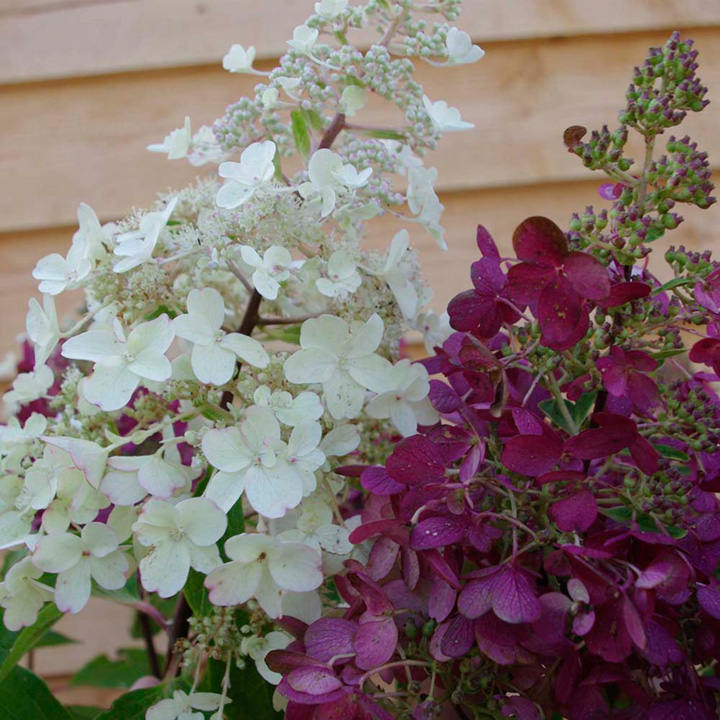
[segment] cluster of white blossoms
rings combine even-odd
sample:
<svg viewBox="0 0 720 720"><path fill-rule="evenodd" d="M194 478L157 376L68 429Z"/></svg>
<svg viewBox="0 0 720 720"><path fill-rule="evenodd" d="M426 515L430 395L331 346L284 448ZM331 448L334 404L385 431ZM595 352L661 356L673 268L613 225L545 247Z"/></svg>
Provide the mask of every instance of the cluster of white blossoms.
<svg viewBox="0 0 720 720"><path fill-rule="evenodd" d="M422 155L443 133L473 127L443 101L430 101L412 79L412 57L452 66L483 57L466 33L446 24L458 14L456 0L429 3L419 15L408 1L374 0L360 6L344 0L321 0L307 23L296 29L278 68L267 74L253 68L255 50L234 44L222 62L226 71L263 75L256 97L241 101L213 126L191 133L190 120L149 149L198 164L218 164L213 176L163 198L150 210L104 226L84 203L78 211L79 226L68 254L43 257L33 270L43 301L30 300L26 335L34 351L35 367L19 375L4 400L10 421L0 428L0 547L16 551L0 589L5 625L13 630L33 623L42 605L52 599L61 611L79 613L97 587L110 597L136 575L143 592L182 599L190 576L202 575L211 605L249 605L269 620L288 615L310 622L321 616L325 583L357 549L347 539L358 520L349 509L350 480L333 472L340 465L382 461L392 440L438 420L428 400L429 380L425 368L400 357L401 338L410 328L422 332L432 347L450 334L447 318L424 310L430 297L411 246L423 227L442 245L441 206L433 187L437 172L423 166ZM407 121L395 129L353 125L371 92L400 106ZM177 693L148 714L148 718L195 717L191 709L221 711L225 699ZM386 251L364 249L365 223L387 213L409 227L388 238ZM84 294L83 316L70 327L60 325L53 300L59 293L80 289ZM379 27L379 41L364 52L349 44L352 30ZM262 633L236 650L262 664Z"/></svg>

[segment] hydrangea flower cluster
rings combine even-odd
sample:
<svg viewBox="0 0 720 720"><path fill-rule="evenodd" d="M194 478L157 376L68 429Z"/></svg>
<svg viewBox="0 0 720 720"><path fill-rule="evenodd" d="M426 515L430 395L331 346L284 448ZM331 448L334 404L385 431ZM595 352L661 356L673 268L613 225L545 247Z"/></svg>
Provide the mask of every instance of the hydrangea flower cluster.
<svg viewBox="0 0 720 720"><path fill-rule="evenodd" d="M345 573L333 579L342 603L314 623L286 623L293 642L268 654L266 665L283 676L277 691L288 700L287 719L318 720L332 717L428 720L432 718L707 719L720 715L720 451L720 264L709 255L671 248L665 256L673 277L664 283L651 263L652 243L683 220L675 211L681 202L707 209L714 201L707 158L690 139L670 137L660 158L654 151L660 135L706 105L705 90L695 75L697 51L675 34L636 70L618 131L600 130L584 142L585 128L569 128L564 135L569 150L612 180L599 191L613 206L573 216L567 233L546 217L531 217L520 223L512 238L515 257L503 258L486 228L477 228L478 260L470 267L473 288L456 296L447 307L454 332L423 364L431 375L430 398L442 421L398 442L384 463L349 465L339 471L357 479L365 493L360 524L349 537L368 557L345 560ZM647 151L637 172L623 150L630 130L640 133Z"/></svg>
<svg viewBox="0 0 720 720"><path fill-rule="evenodd" d="M5 400L8 422L0 427L0 548L9 551L0 592L6 630L46 626L62 612L80 612L94 592L138 609L155 678L144 681L149 720L212 716L217 720L245 710L242 689L280 677L264 665L264 654L290 641L274 622L286 616L311 624L335 593L332 579L347 558L364 555L348 539L362 517L346 511L355 493L337 466L384 461L392 440L438 422L427 370L400 357L401 340L408 330L428 331L429 344L442 343L451 332L447 317L424 312L429 298L407 228L388 241L386 252L362 248L366 221L389 212L416 233L428 231L443 247L442 206L432 186L438 173L421 159L444 133L473 127L443 101L427 98L413 76L415 59L448 66L477 61L484 52L455 26L460 0L438 0L419 9L410 0L321 0L306 23L296 28L278 67L268 73L253 68L255 49L234 45L222 61L225 70L262 76L254 96L237 101L215 125L192 132L190 119L148 150L198 165L218 165L214 176L162 197L152 208L104 225L85 203L78 210L79 227L65 256L55 253L40 260L33 271L43 301L31 300L27 318L27 355ZM372 94L401 110L397 128L361 125L362 110ZM54 298L72 290L84 296L83 316L69 327L58 320ZM163 670L152 643L154 624L169 637ZM364 42L374 28L378 39L365 50L350 43L356 33ZM266 717L270 706L255 708L255 717Z"/></svg>

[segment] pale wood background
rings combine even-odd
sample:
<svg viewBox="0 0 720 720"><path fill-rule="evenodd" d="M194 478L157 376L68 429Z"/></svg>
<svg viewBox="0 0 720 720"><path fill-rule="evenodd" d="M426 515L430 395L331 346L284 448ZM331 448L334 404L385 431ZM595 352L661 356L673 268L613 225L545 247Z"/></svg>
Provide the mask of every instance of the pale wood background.
<svg viewBox="0 0 720 720"><path fill-rule="evenodd" d="M231 42L256 45L261 67L268 67L284 48L284 41L312 7L311 0L0 0L0 308L0 357L11 348L23 326L28 298L36 290L30 272L39 256L68 249L79 201L88 201L105 221L123 214L131 207L148 205L156 191L185 184L198 170L145 151L146 144L159 141L189 113L195 128L221 114L226 105L252 88L256 78L225 74L219 63ZM437 296L436 310L467 284L468 263L476 257L473 226L482 221L505 248L515 225L530 214L545 214L564 225L572 211L590 204L603 205L596 192L602 178L590 176L564 148L560 139L565 126L614 124L634 65L642 60L648 46L660 44L676 28L697 39L702 71L712 99L720 102L720 0L466 0L460 23L488 52L479 64L450 69L421 68L419 74L431 98L445 98L477 126L474 132L449 135L432 161L438 166L450 251L442 254L420 230L412 235ZM86 639L82 644L38 651L35 664L45 674L65 674L96 653L122 645L129 614L99 601L81 615L63 620L60 630ZM686 223L671 239L700 248L713 247L720 213L716 206L707 211L688 210ZM719 112L716 105L687 123L705 148L720 162ZM392 228L379 221L370 243L387 245ZM381 113L367 121L382 123Z"/></svg>

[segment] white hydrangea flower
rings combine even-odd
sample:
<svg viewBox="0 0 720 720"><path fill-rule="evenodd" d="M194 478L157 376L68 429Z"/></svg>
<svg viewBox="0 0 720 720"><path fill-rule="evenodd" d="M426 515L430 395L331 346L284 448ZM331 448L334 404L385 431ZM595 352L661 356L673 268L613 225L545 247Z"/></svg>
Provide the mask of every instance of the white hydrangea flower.
<svg viewBox="0 0 720 720"><path fill-rule="evenodd" d="M156 592L162 597L169 597L179 592L185 584L190 567L206 574L221 564L217 543L227 528L227 516L212 502L203 496L184 500L174 505L166 501L151 499L145 505L138 519L132 527L139 544L150 548L139 564L141 581L144 588L151 592Z"/></svg>
<svg viewBox="0 0 720 720"><path fill-rule="evenodd" d="M277 631L272 631L261 637L257 636L245 637L241 640L240 649L241 653L248 656L253 660L260 675L268 682L274 685L278 685L283 676L269 669L265 660L270 651L284 649L292 642L293 638L285 632Z"/></svg>
<svg viewBox="0 0 720 720"><path fill-rule="evenodd" d="M165 229L178 200L177 196L169 200L164 210L148 212L141 218L138 230L131 231L118 235L116 239L116 246L113 251L115 255L121 258L113 266L113 270L117 273L123 273L151 260L156 245L160 237L161 232Z"/></svg>
<svg viewBox="0 0 720 720"><path fill-rule="evenodd" d="M241 44L232 44L229 50L223 57L222 65L224 69L232 73L253 73L253 64L256 54L255 46L249 46L246 50Z"/></svg>
<svg viewBox="0 0 720 720"><path fill-rule="evenodd" d="M413 363L408 359L403 359L393 366L388 378L390 386L386 391L379 394L367 404L366 411L369 416L378 419L390 418L397 430L406 437L416 434L418 423L429 426L439 419L428 399L429 387L429 378L425 367L418 363Z"/></svg>
<svg viewBox="0 0 720 720"><path fill-rule="evenodd" d="M340 109L349 117L353 116L365 106L367 99L367 94L365 88L355 85L348 85L343 91L340 100Z"/></svg>
<svg viewBox="0 0 720 720"><path fill-rule="evenodd" d="M313 548L319 553L323 551L338 555L344 555L352 552L353 544L348 540L350 531L345 527L333 523L333 513L329 505L320 498L313 496L304 501L300 507L301 511L297 519L295 528L285 530L277 534L277 538L284 541L299 542Z"/></svg>
<svg viewBox="0 0 720 720"><path fill-rule="evenodd" d="M293 32L293 39L286 42L294 50L303 55L309 55L311 52L319 36L319 31L306 25L300 25L295 28Z"/></svg>
<svg viewBox="0 0 720 720"><path fill-rule="evenodd" d="M439 315L431 311L418 315L413 326L422 333L426 350L430 354L434 354L434 348L442 345L453 332L449 322L449 316L446 311Z"/></svg>
<svg viewBox="0 0 720 720"><path fill-rule="evenodd" d="M342 457L356 450L360 444L361 438L358 430L353 424L347 423L337 424L323 438L319 447L327 457Z"/></svg>
<svg viewBox="0 0 720 720"><path fill-rule="evenodd" d="M327 270L328 278L322 277L316 280L316 286L319 292L328 297L341 297L353 292L361 285L362 279L357 270L357 265L351 254L347 250L341 249L332 253L327 264Z"/></svg>
<svg viewBox="0 0 720 720"><path fill-rule="evenodd" d="M249 200L262 184L269 182L275 173L274 159L276 152L276 144L271 141L251 143L241 154L240 162L224 162L219 167L219 176L228 180L217 193L216 200L217 205L224 209L233 209L243 204Z"/></svg>
<svg viewBox="0 0 720 720"><path fill-rule="evenodd" d="M238 359L260 368L267 367L270 358L260 342L250 337L239 333L227 333L221 329L225 315L224 301L219 292L213 288L191 290L187 298L188 313L176 317L173 321L173 327L176 335L193 343L191 363L194 374L201 382L216 385L223 385L231 379Z"/></svg>
<svg viewBox="0 0 720 720"><path fill-rule="evenodd" d="M277 418L282 424L293 427L309 420L318 420L324 412L324 408L318 394L308 391L302 391L297 396L293 396L289 392L280 390L271 390L268 386L262 385L255 390L253 398L256 405L268 407L272 410Z"/></svg>
<svg viewBox="0 0 720 720"><path fill-rule="evenodd" d="M265 90L264 90L261 96L261 101L265 109L268 110L272 109L277 106L279 99L279 90L274 87L269 87Z"/></svg>
<svg viewBox="0 0 720 720"><path fill-rule="evenodd" d="M409 277L407 268L403 266L402 261L409 247L409 235L407 230L403 229L394 236L390 248L387 253L383 267L372 274L385 281L393 293L403 314L406 318L411 319L415 316L418 306L418 296L417 291Z"/></svg>
<svg viewBox="0 0 720 720"><path fill-rule="evenodd" d="M439 223L444 207L440 201L434 189L434 184L437 177L437 168L426 168L422 166L410 166L408 170L408 178L407 201L410 211L418 217L418 221L425 225L434 237L442 249L446 250L447 246L444 240L444 231Z"/></svg>
<svg viewBox="0 0 720 720"><path fill-rule="evenodd" d="M80 203L77 212L78 228L73 239L82 241L85 245L88 258L92 261L100 259L106 255L111 243L116 224L111 222L101 225L95 211L87 203Z"/></svg>
<svg viewBox="0 0 720 720"><path fill-rule="evenodd" d="M55 348L60 338L60 333L54 299L51 294L44 294L42 307L34 297L29 300L29 307L26 317L26 332L34 348L35 360L35 368L44 365L50 355Z"/></svg>
<svg viewBox="0 0 720 720"><path fill-rule="evenodd" d="M41 537L36 544L31 557L33 565L45 572L58 573L54 594L56 606L63 612L77 613L87 604L91 591L91 578L99 585L108 590L116 590L124 586L129 565L127 557L118 547L117 537L113 529L102 523L92 522L84 526L79 536L71 533L55 533Z"/></svg>
<svg viewBox="0 0 720 720"><path fill-rule="evenodd" d="M314 590L320 586L323 580L320 555L312 548L300 543L282 541L268 535L243 533L229 539L225 544L225 551L231 561L212 571L205 580L211 602L218 606L229 606L241 604L254 597L268 616L275 618L283 616L283 595L289 591L303 593Z"/></svg>
<svg viewBox="0 0 720 720"><path fill-rule="evenodd" d="M20 406L44 397L54 381L54 375L51 369L46 365L36 366L33 372L18 374L13 383L12 389L4 394L3 400L7 414L14 414Z"/></svg>
<svg viewBox="0 0 720 720"><path fill-rule="evenodd" d="M10 567L0 585L0 606L4 607L3 621L6 628L14 632L36 623L38 613L45 603L53 598L53 589L39 582L42 571L33 565L30 556L20 560Z"/></svg>
<svg viewBox="0 0 720 720"><path fill-rule="evenodd" d="M356 418L362 409L366 389L382 393L387 383L387 375L391 366L389 362L375 353L381 341L383 332L383 320L375 313L366 322L351 329L345 321L335 316L326 315L305 321L302 325L300 339L301 348L285 360L284 369L287 380L296 384L322 383L327 408L335 419Z"/></svg>
<svg viewBox="0 0 720 720"><path fill-rule="evenodd" d="M15 376L17 372L18 362L18 358L16 353L12 351L8 351L0 360L0 382L7 382L12 380Z"/></svg>
<svg viewBox="0 0 720 720"><path fill-rule="evenodd" d="M300 86L302 82L301 78L281 76L274 79L274 81L278 83L289 97L294 100L298 101L299 97L295 92Z"/></svg>
<svg viewBox="0 0 720 720"><path fill-rule="evenodd" d="M446 49L448 57L448 64L455 65L473 63L479 60L485 55L485 51L481 47L474 45L468 33L460 30L456 27L451 27L446 36Z"/></svg>
<svg viewBox="0 0 720 720"><path fill-rule="evenodd" d="M179 454L175 446L166 449L164 454L160 451L152 455L144 456L125 456L121 455L110 457L107 463L107 471L101 483L100 489L115 505L128 506L139 502L149 494L160 499L168 499L178 491L187 487L193 473L191 469L181 464Z"/></svg>
<svg viewBox="0 0 720 720"><path fill-rule="evenodd" d="M174 331L167 315L163 314L153 320L139 324L126 336L117 318L113 323L112 327L100 324L81 334L67 340L63 345L62 354L65 358L87 360L95 363L93 374L82 382L82 392L88 401L107 411L117 410L125 406L142 380L162 382L170 378L172 371L170 362L165 355L174 338Z"/></svg>
<svg viewBox="0 0 720 720"><path fill-rule="evenodd" d="M93 265L88 256L88 245L83 235L76 235L66 257L56 253L51 254L39 260L32 272L32 276L40 281L38 287L40 292L55 295L59 294L68 289L76 288L87 277Z"/></svg>
<svg viewBox="0 0 720 720"><path fill-rule="evenodd" d="M303 197L311 202L317 202L321 207L321 216L325 217L331 213L335 207L338 193L342 193L349 189L356 189L366 184L372 172L372 168L368 168L359 173L352 165L343 163L342 157L326 148L321 148L314 153L310 159L308 166L308 182L303 183L299 186L298 190Z"/></svg>
<svg viewBox="0 0 720 720"><path fill-rule="evenodd" d="M229 153L222 149L211 126L204 125L199 128L197 132L193 135L188 156L188 160L190 164L197 167L202 166L208 163L219 163L228 157Z"/></svg>
<svg viewBox="0 0 720 720"><path fill-rule="evenodd" d="M320 424L310 420L294 426L287 445L282 441L280 426L270 407L252 406L246 412L245 418L238 427L209 430L202 439L202 450L209 463L218 470L208 484L205 494L227 512L238 500L244 490L249 503L259 514L270 518L281 517L288 510L298 505L303 496L315 489L314 471L324 463L326 457L318 448L322 433Z"/></svg>
<svg viewBox="0 0 720 720"><path fill-rule="evenodd" d="M149 144L146 149L153 152L163 153L167 154L169 160L180 159L186 157L191 146L192 136L190 117L186 115L183 127L171 131L164 139L162 143Z"/></svg>
<svg viewBox="0 0 720 720"><path fill-rule="evenodd" d="M315 13L319 15L324 19L329 20L333 19L344 12L348 6L348 0L321 0L315 3Z"/></svg>
<svg viewBox="0 0 720 720"><path fill-rule="evenodd" d="M286 247L273 245L264 252L262 258L250 245L243 245L240 249L242 261L253 270L252 275L252 284L263 297L270 300L275 300L278 295L280 284L289 278L290 274L288 269L292 262L292 257Z"/></svg>
<svg viewBox="0 0 720 720"><path fill-rule="evenodd" d="M456 108L448 106L447 102L443 100L432 102L425 94L423 97L423 104L431 120L433 125L438 132L455 132L474 128L474 124L462 120L459 110Z"/></svg>
<svg viewBox="0 0 720 720"><path fill-rule="evenodd" d="M20 463L32 445L45 431L47 427L47 418L39 413L32 413L22 427L16 417L10 417L5 425L0 424L0 456L6 457L5 466L6 470L15 466L20 467Z"/></svg>
<svg viewBox="0 0 720 720"><path fill-rule="evenodd" d="M36 460L26 473L25 480L25 493L31 506L36 510L44 509L41 528L47 533L63 533L73 523L80 525L90 522L96 517L99 510L111 504L107 497L88 482L83 471L78 465L70 453L61 448L46 444L42 458Z"/></svg>
<svg viewBox="0 0 720 720"><path fill-rule="evenodd" d="M33 502L32 494L28 490L22 477L18 474L5 471L0 486L0 550L3 550L25 544L31 534L32 522L37 512L32 506Z"/></svg>
<svg viewBox="0 0 720 720"><path fill-rule="evenodd" d="M180 690L174 690L172 698L166 698L148 708L145 715L145 720L204 720L203 712L217 711L222 703L229 704L232 700L216 693L202 692L193 692L188 694ZM202 712L194 712L195 709Z"/></svg>

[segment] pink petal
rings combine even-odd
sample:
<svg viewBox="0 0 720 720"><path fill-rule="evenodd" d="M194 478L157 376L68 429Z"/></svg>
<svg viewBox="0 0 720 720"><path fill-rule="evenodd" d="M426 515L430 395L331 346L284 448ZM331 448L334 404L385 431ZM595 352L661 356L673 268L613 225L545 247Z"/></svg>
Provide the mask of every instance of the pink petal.
<svg viewBox="0 0 720 720"><path fill-rule="evenodd" d="M434 444L421 435L415 435L404 440L396 445L394 451L389 457L386 464L388 473L393 479L408 485L423 484L444 479L445 466L441 454Z"/></svg>
<svg viewBox="0 0 720 720"><path fill-rule="evenodd" d="M493 239L488 230L483 225L477 225L476 242L479 249L484 257L490 257L499 258L499 252Z"/></svg>
<svg viewBox="0 0 720 720"><path fill-rule="evenodd" d="M318 696L330 693L342 687L342 683L331 670L318 666L307 666L294 669L288 674L286 678L289 685L294 691Z"/></svg>
<svg viewBox="0 0 720 720"><path fill-rule="evenodd" d="M533 586L526 573L511 566L507 565L493 576L491 593L493 610L499 618L511 624L529 622L533 622L540 617L541 607L535 594Z"/></svg>
<svg viewBox="0 0 720 720"><path fill-rule="evenodd" d="M304 636L304 642L307 654L323 662L327 662L334 656L343 654L353 653L353 639L358 627L357 623L339 618L322 618L310 624Z"/></svg>
<svg viewBox="0 0 720 720"><path fill-rule="evenodd" d="M563 257L568 253L567 241L563 232L554 222L547 218L538 216L534 216L526 219L517 227L513 235L513 246L518 259L542 265L560 265Z"/></svg>
<svg viewBox="0 0 720 720"><path fill-rule="evenodd" d="M474 636L473 623L467 618L460 616L456 616L448 622L448 626L443 636L441 644L441 650L447 656L455 658L464 656L472 647L474 642Z"/></svg>
<svg viewBox="0 0 720 720"><path fill-rule="evenodd" d="M610 295L610 283L607 269L603 264L588 253L580 252L572 252L564 259L564 266L567 277L576 292L583 297L593 300L602 300Z"/></svg>
<svg viewBox="0 0 720 720"><path fill-rule="evenodd" d="M583 532L591 526L598 516L597 504L592 493L587 490L583 490L553 504L550 513L552 518L559 528L565 532Z"/></svg>
<svg viewBox="0 0 720 720"><path fill-rule="evenodd" d="M531 477L535 477L551 471L559 461L563 446L552 438L536 435L520 435L512 438L505 444L501 460L504 465L513 471Z"/></svg>
<svg viewBox="0 0 720 720"><path fill-rule="evenodd" d="M703 587L698 587L697 594L698 601L703 609L712 617L720 620L720 588L717 586L705 586Z"/></svg>
<svg viewBox="0 0 720 720"><path fill-rule="evenodd" d="M446 546L461 540L467 532L468 522L465 517L444 515L430 517L420 521L412 530L410 542L412 547L419 550Z"/></svg>
<svg viewBox="0 0 720 720"><path fill-rule="evenodd" d="M363 471L361 477L361 482L364 488L376 495L383 496L388 496L399 492L405 489L405 485L399 483L391 478L384 466L372 466Z"/></svg>
<svg viewBox="0 0 720 720"><path fill-rule="evenodd" d="M368 670L381 666L389 660L394 654L398 638L397 627L393 619L388 617L380 620L361 623L354 640L354 647L357 654L356 663L361 669Z"/></svg>
<svg viewBox="0 0 720 720"><path fill-rule="evenodd" d="M583 307L582 299L567 281L557 280L546 285L539 296L537 316L543 336L543 343L553 347L557 345L564 345L570 337L574 337L583 318L587 314Z"/></svg>

